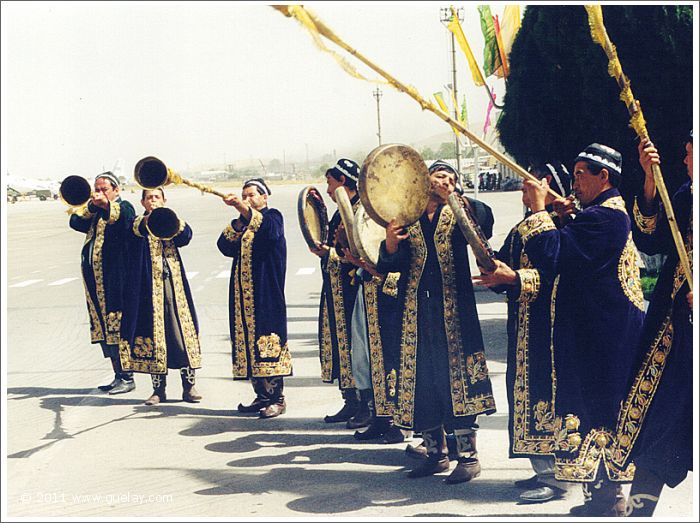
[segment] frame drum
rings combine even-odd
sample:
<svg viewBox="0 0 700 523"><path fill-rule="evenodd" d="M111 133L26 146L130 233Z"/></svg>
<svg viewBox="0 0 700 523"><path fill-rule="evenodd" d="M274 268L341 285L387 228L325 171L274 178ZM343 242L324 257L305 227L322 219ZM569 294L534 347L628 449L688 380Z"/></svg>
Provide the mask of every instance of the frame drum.
<svg viewBox="0 0 700 523"><path fill-rule="evenodd" d="M301 191L298 198L298 218L301 231L305 241L310 249L316 249L319 245L328 242L329 224L326 207L321 194L314 186L308 186Z"/></svg>
<svg viewBox="0 0 700 523"><path fill-rule="evenodd" d="M392 218L396 218L398 224L404 227L415 223L425 211L430 196L430 181L427 167L418 152L408 146L399 144L387 144L378 147L371 151L363 163L358 180L358 190L361 201L368 215L381 226L386 227Z"/></svg>
<svg viewBox="0 0 700 523"><path fill-rule="evenodd" d="M386 239L386 229L374 221L365 210L363 206L359 206L355 214L354 225L353 229L354 239L359 251L360 257L373 267L377 266L381 242Z"/></svg>
<svg viewBox="0 0 700 523"><path fill-rule="evenodd" d="M496 267L494 260L495 256L484 234L475 219L472 218L471 213L464 208L464 203L457 193L453 192L448 199L448 204L452 211L459 227L471 248L478 264L490 272L494 271Z"/></svg>
<svg viewBox="0 0 700 523"><path fill-rule="evenodd" d="M347 246L354 257L359 257L359 252L355 242L354 233L354 215L351 203L347 192L343 186L336 188L334 193L335 199L343 225L345 229L345 236L339 239L340 242L343 247Z"/></svg>

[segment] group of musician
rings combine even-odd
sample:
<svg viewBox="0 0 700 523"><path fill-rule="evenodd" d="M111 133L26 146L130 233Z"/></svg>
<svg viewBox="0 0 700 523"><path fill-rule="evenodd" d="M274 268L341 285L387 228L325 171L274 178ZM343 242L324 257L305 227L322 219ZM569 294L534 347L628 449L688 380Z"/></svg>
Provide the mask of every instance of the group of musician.
<svg viewBox="0 0 700 523"><path fill-rule="evenodd" d="M534 178L523 183L522 200L528 212L511 230L489 269L479 265L480 274L471 276L467 236L447 198L461 190L459 175L451 165L440 160L428 167L429 195L424 212L413 225L390 220L375 264L356 255L348 246L346 229L337 210L329 221L328 239L309 249L320 258L323 279L318 320L318 340L322 382L338 384L343 406L323 419L327 423L344 423L358 440L405 441L411 433L422 435L422 444L408 446L405 453L416 460L407 477L418 478L452 470L444 480L449 484L469 482L480 475L482 466L477 449L478 418L496 411L473 285L485 286L507 297L507 373L509 456L529 458L535 475L518 482L521 503L540 503L563 498L576 482L584 486L585 503L570 510L577 516L653 515L663 485L677 486L692 468L692 294L674 246L665 209L660 206L652 170L661 158L652 143L639 144L639 161L646 175L643 190L635 199L630 216L618 189L623 176L621 154L609 146L593 143L573 160L571 174L561 163L547 159L529 169ZM115 380L99 388L113 395L135 390L133 372L150 373L154 390L145 404L165 402L167 369L180 370L184 402L199 402L202 398L195 388L195 369L202 367L197 318L179 249L189 244L193 230L181 219L173 236L156 236L148 226L152 211L167 204L163 187L142 191L143 213L137 216L131 204L119 198L120 182L109 172L96 177L92 199L70 217L70 227L87 234L81 259L92 339L112 362ZM287 254L282 213L267 206L271 191L263 179L246 180L241 195L229 194L223 200L239 214L224 227L216 245L223 255L232 258L228 308L234 379L250 379L255 396L251 403L238 405L238 411L270 419L285 413L284 377L292 375L284 292ZM343 158L326 171L327 193L334 202L339 188L345 191L354 211L363 204L357 189L361 170L356 162ZM685 160L689 179L672 198L676 220L692 260L692 130L687 139ZM642 293L637 250L667 256L648 308ZM462 196L463 210L478 231L491 235L494 214L481 202ZM627 501L620 485L633 482Z"/></svg>

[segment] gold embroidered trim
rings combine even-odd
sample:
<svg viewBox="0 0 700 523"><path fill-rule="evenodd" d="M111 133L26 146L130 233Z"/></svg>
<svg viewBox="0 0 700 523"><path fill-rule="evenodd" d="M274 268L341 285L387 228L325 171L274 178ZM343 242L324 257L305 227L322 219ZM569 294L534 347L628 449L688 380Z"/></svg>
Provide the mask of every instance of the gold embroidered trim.
<svg viewBox="0 0 700 523"><path fill-rule="evenodd" d="M635 197L633 207L633 215L635 223L637 227L642 233L650 235L654 233L656 229L658 215L646 216L642 213L639 207L637 197Z"/></svg>
<svg viewBox="0 0 700 523"><path fill-rule="evenodd" d="M539 295L541 284L539 270L532 268L522 268L515 271L520 281L520 294L517 300L521 303L521 307L526 303L535 301ZM527 257L523 250L523 252L520 258ZM527 265L521 265L521 267L525 267Z"/></svg>
<svg viewBox="0 0 700 523"><path fill-rule="evenodd" d="M669 312L662 324L654 340L647 351L644 362L637 374L619 415L616 433L616 439L611 449L612 460L621 467L626 461L640 432L647 413L662 377L673 340L673 325L671 321L671 313Z"/></svg>
<svg viewBox="0 0 700 523"><path fill-rule="evenodd" d="M135 236L140 238L144 238L140 231L139 228L144 218L144 216L140 215L136 217L135 218L132 227L132 231Z"/></svg>
<svg viewBox="0 0 700 523"><path fill-rule="evenodd" d="M101 322L84 277L83 276L83 281L90 322L91 342L94 343L104 340L104 333Z"/></svg>
<svg viewBox="0 0 700 523"><path fill-rule="evenodd" d="M393 404L387 400L386 395L385 368L384 364L383 351L380 329L379 307L377 296L381 282L374 278L372 280L363 284L368 330L370 366L375 409L377 415L382 416L388 416L393 414Z"/></svg>
<svg viewBox="0 0 700 523"><path fill-rule="evenodd" d="M88 207L88 204L85 204L75 209L74 208L73 214L75 214L80 217L84 219L91 219L91 218L96 215L90 211Z"/></svg>
<svg viewBox="0 0 700 523"><path fill-rule="evenodd" d="M331 290L335 321L336 335L339 359L339 381L341 389L355 388L355 382L352 374L350 348L348 341L347 328L347 324L345 314L343 285L341 272L342 268L341 261L335 250L331 247L329 255L327 267L331 286Z"/></svg>
<svg viewBox="0 0 700 523"><path fill-rule="evenodd" d="M556 382L553 370L552 377L551 402L541 399L530 409L531 396L529 387L530 365L530 325L531 303L535 301L539 295L540 283L539 272L534 269L524 250L521 250L519 265L523 268L517 271L521 280L521 295L519 299L516 350L515 355L516 363L513 395L514 399L513 412L513 431L512 454L532 454L547 455L552 453L554 445L553 436L555 415L554 402ZM556 283L550 297L550 336L553 325ZM530 434L530 423L535 421L535 429L543 434ZM553 369L553 347L550 341L550 361ZM532 289L525 289L528 284Z"/></svg>
<svg viewBox="0 0 700 523"><path fill-rule="evenodd" d="M95 285L100 314L99 313L100 321L103 325L105 338L106 343L111 345L119 343L120 339L119 332L109 331L106 327L105 323L107 318L106 295L105 296L103 265L103 247L105 239L104 235L107 223L103 218L98 218L95 227L95 239L93 247L92 267L95 280Z"/></svg>
<svg viewBox="0 0 700 523"><path fill-rule="evenodd" d="M477 352L464 358L461 325L457 300L456 272L453 255L452 236L456 223L453 212L449 207L444 206L440 215L434 236L434 242L442 276L443 294L444 325L447 339L453 415L458 416L475 415L496 407L492 394L485 394L469 397L469 385L488 379L488 370L483 352Z"/></svg>
<svg viewBox="0 0 700 523"><path fill-rule="evenodd" d="M382 289L383 293L389 296L396 297L398 296L398 284L401 274L398 272L393 272L386 275L385 281Z"/></svg>
<svg viewBox="0 0 700 523"><path fill-rule="evenodd" d="M685 246L688 257L689 267L692 275L693 267L693 215L691 211L685 239ZM687 279L681 263L679 261L676 266L674 272L674 280L672 292L672 299L676 299L674 298ZM691 190L692 192L692 185Z"/></svg>
<svg viewBox="0 0 700 523"><path fill-rule="evenodd" d="M612 209L625 213L623 214L628 214L625 205L623 198L619 196L614 196L602 202L599 206Z"/></svg>
<svg viewBox="0 0 700 523"><path fill-rule="evenodd" d="M409 270L401 333L400 370L398 376L398 391L397 406L394 416L394 421L399 427L412 428L414 413L416 362L417 338L417 295L418 285L426 262L427 250L419 223L408 227L409 240L411 247L411 265Z"/></svg>
<svg viewBox="0 0 700 523"><path fill-rule="evenodd" d="M525 245L529 239L549 230L556 230L556 227L548 213L543 211L532 214L526 218L519 224L517 229L522 239L523 245Z"/></svg>
<svg viewBox="0 0 700 523"><path fill-rule="evenodd" d="M624 293L633 305L637 307L639 310L644 311L644 299L641 282L639 267L639 255L632 238L632 234L630 231L625 247L620 256L618 264L618 279Z"/></svg>
<svg viewBox="0 0 700 523"><path fill-rule="evenodd" d="M565 427L556 433L555 444L561 444L560 450L574 452L578 449L577 456L571 459L567 459L560 456L556 456L555 467L555 479L577 482L591 482L595 479L598 469L601 464L605 467L608 478L612 481L621 482L631 481L634 477L635 467L633 463L624 469L616 465L612 460L611 452L613 437L610 431L603 429L591 429L582 442L579 434ZM556 420L561 424L561 417Z"/></svg>
<svg viewBox="0 0 700 523"><path fill-rule="evenodd" d="M229 224L224 228L223 233L224 238L230 242L234 242L239 241L245 231L245 229L242 231L237 231Z"/></svg>
<svg viewBox="0 0 700 523"><path fill-rule="evenodd" d="M177 249L172 240L162 241L164 254L166 261L169 265L173 284L174 293L182 336L190 365L190 367L196 369L201 367L201 350L198 336L189 306L182 276L182 270Z"/></svg>
<svg viewBox="0 0 700 523"><path fill-rule="evenodd" d="M324 299L321 305L321 312L320 312L322 320L321 343L321 352L320 356L321 364L321 375L322 381L327 383L332 381L332 343L329 322L329 312L326 299Z"/></svg>
<svg viewBox="0 0 700 523"><path fill-rule="evenodd" d="M113 224L117 222L120 216L121 212L121 207L119 202L109 201L109 216L106 224Z"/></svg>

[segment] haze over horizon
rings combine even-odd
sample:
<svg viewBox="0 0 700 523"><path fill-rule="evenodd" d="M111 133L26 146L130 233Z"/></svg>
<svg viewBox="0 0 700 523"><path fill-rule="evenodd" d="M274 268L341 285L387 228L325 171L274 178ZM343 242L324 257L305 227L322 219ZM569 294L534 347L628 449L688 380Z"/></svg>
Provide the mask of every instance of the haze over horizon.
<svg viewBox="0 0 700 523"><path fill-rule="evenodd" d="M306 31L297 23L262 3L174 2L143 3L139 2L33 2L2 4L2 174L60 179L69 174L93 175L121 158L129 170L141 156L156 155L173 168L185 171L199 166L276 159L299 163L328 154L351 155L377 146L376 85L350 77L328 54L319 51ZM427 98L453 80L449 33L440 20L440 4L432 2L406 3L313 2L306 5L350 45ZM414 143L449 132L449 126L405 95L383 84L380 102L382 142ZM457 49L458 95L466 94L471 127L483 126L487 102L485 88L473 86L465 58ZM483 42L476 5L464 3L464 30L479 63L482 59ZM377 75L350 58L358 70L373 80ZM502 100L503 80L489 79ZM490 4L494 14L502 14L504 3Z"/></svg>

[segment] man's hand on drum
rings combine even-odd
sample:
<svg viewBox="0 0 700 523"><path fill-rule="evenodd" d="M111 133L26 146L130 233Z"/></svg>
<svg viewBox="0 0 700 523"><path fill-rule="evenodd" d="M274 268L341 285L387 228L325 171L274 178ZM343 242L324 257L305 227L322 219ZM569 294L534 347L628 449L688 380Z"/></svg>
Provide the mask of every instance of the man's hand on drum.
<svg viewBox="0 0 700 523"><path fill-rule="evenodd" d="M400 242L408 238L409 235L407 230L402 226L397 223L395 218L393 218L386 227L386 243L385 241L386 249L388 254L395 254L398 250L398 246Z"/></svg>
<svg viewBox="0 0 700 523"><path fill-rule="evenodd" d="M318 257L322 258L328 254L329 250L329 246L318 242L316 242L316 248L309 248L310 252L318 256Z"/></svg>
<svg viewBox="0 0 700 523"><path fill-rule="evenodd" d="M491 287L503 285L507 285L511 286L516 284L518 278L517 273L510 268L507 264L499 260L495 259L496 269L492 272L487 272L483 267L479 266L481 273L479 276L473 276L472 280L475 285L482 286Z"/></svg>

